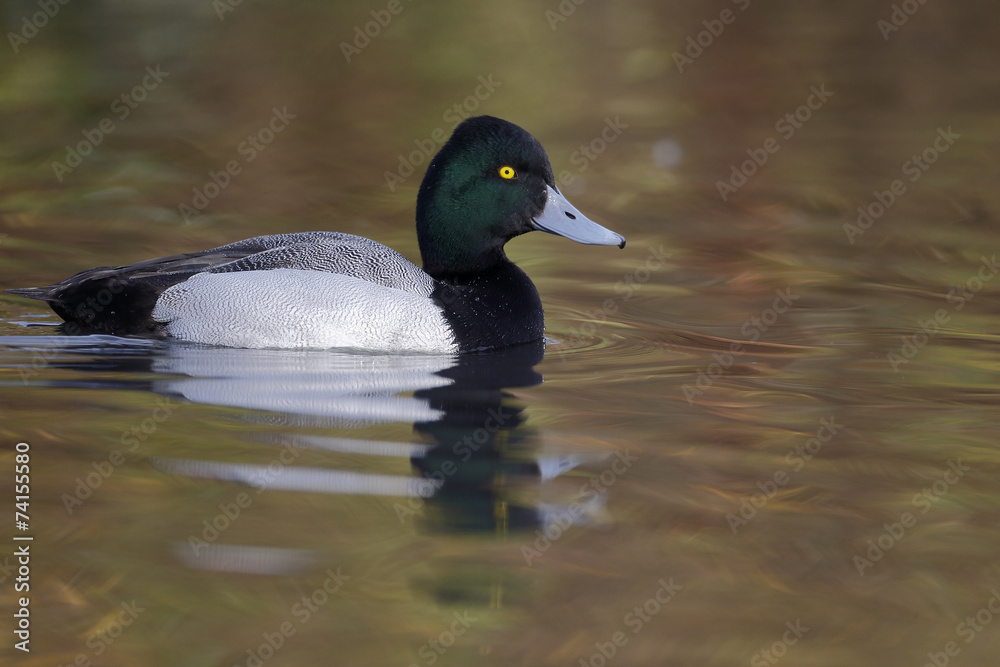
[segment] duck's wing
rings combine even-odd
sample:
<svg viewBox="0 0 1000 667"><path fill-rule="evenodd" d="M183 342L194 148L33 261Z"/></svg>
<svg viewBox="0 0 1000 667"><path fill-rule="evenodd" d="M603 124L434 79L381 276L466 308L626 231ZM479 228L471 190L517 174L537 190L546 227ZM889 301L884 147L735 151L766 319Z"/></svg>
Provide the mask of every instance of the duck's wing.
<svg viewBox="0 0 1000 667"><path fill-rule="evenodd" d="M296 269L341 274L376 284L426 296L432 293L435 282L429 275L396 251L384 245L360 236L328 232L305 233L258 237L215 249L217 251L252 250L252 254L213 267L207 272L220 273L282 269Z"/></svg>
<svg viewBox="0 0 1000 667"><path fill-rule="evenodd" d="M156 332L160 326L149 316L163 291L200 273L221 273L289 268L341 274L426 296L433 291L434 281L416 265L386 246L362 237L331 232L307 232L281 235L261 236L203 251L152 259L124 266L91 268L50 286L6 290L16 295L46 301L59 316L88 330L119 335Z"/></svg>

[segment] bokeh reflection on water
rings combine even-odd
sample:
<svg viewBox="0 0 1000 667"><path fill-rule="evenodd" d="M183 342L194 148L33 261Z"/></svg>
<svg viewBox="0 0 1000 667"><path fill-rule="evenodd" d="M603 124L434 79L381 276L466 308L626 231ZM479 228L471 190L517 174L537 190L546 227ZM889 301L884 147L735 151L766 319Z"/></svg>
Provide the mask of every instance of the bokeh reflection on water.
<svg viewBox="0 0 1000 667"><path fill-rule="evenodd" d="M531 233L506 249L540 289L550 341L546 349L468 359L213 349L156 342L55 336L55 318L40 305L0 294L0 479L13 467L13 442L32 443L32 654L0 644L3 664L185 665L750 665L994 666L1000 645L998 397L1000 305L997 295L1000 6L990 2L924 3L891 31L879 25L910 2L529 3L409 2L356 53L345 50L386 3L226 3L118 3L73 1L0 64L0 288L47 284L81 270L216 246L256 235L320 229L364 235L418 259L412 209L428 152L464 113L489 113L518 123L543 142L562 188L583 213L628 237L621 253ZM3 8L14 34L39 4L20 0ZM0 599L13 608L9 550L0 550Z"/></svg>

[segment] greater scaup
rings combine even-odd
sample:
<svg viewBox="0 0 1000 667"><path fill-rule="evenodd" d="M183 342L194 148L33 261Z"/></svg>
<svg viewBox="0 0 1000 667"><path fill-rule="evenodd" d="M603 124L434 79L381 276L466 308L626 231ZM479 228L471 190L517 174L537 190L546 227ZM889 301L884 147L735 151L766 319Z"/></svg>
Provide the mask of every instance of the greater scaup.
<svg viewBox="0 0 1000 667"><path fill-rule="evenodd" d="M547 155L537 140L518 126L497 118L482 116L463 121L428 166L417 197L416 224L423 270L392 249L363 237L333 232L311 232L262 236L204 251L149 260L125 266L92 268L49 287L8 290L17 295L46 301L58 315L81 331L124 335L169 336L186 341L244 348L354 348L385 351L464 352L536 341L543 336L543 309L531 279L505 256L504 245L513 237L538 229L585 244L625 246L624 238L585 217L558 191Z"/></svg>

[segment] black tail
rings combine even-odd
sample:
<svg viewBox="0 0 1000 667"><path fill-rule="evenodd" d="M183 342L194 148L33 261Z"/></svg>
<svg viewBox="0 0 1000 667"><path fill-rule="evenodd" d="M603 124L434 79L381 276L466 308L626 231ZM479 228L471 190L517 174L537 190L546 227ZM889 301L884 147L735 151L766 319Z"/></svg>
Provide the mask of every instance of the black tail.
<svg viewBox="0 0 1000 667"><path fill-rule="evenodd" d="M171 286L183 282L195 274L215 270L237 260L269 250L279 251L286 245L307 251L312 240L340 239L340 234L312 233L258 237L204 251L151 259L129 265L114 267L107 266L88 269L51 286L11 289L7 291L18 296L46 301L53 310L77 331L123 335L162 335L162 325L152 319L152 312L160 295ZM242 267L236 270L285 268L281 261L284 255L277 255L277 264ZM300 268L296 263L302 254L293 252L286 258L288 268Z"/></svg>
<svg viewBox="0 0 1000 667"><path fill-rule="evenodd" d="M43 300L48 300L56 298L53 294L55 286L50 286L46 287L41 287L19 288L4 290L7 292L19 296L32 299Z"/></svg>
<svg viewBox="0 0 1000 667"><path fill-rule="evenodd" d="M151 314L160 293L167 287L190 276L184 275L155 275L137 279L125 272L109 267L97 267L80 273L59 283L45 287L21 288L6 290L11 294L47 302L54 312L72 326L74 333L106 333L118 335L146 335L159 333L160 325L152 320Z"/></svg>

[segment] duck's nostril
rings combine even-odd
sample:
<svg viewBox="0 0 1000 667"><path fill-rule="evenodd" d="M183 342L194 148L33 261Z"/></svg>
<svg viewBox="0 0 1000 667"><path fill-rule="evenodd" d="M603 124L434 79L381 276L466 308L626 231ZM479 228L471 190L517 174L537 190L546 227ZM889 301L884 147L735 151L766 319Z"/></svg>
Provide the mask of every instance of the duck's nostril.
<svg viewBox="0 0 1000 667"><path fill-rule="evenodd" d="M573 220L577 219L576 218L576 216L569 212L565 212L565 215L569 218Z"/></svg>

